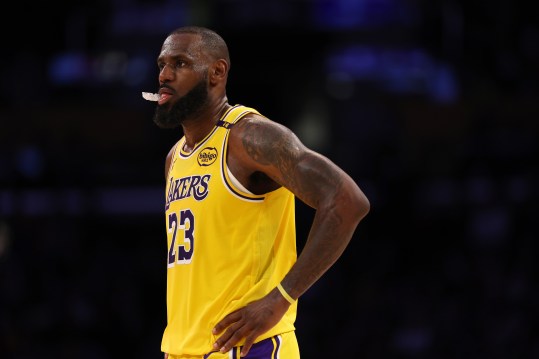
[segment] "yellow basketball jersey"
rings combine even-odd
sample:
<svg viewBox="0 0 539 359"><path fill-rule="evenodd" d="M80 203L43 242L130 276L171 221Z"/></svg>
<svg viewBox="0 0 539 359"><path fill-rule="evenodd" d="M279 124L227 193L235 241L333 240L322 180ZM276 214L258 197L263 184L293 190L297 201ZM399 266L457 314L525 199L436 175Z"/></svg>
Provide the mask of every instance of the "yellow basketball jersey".
<svg viewBox="0 0 539 359"><path fill-rule="evenodd" d="M166 188L166 220L168 251L167 262L167 326L163 335L161 348L163 352L178 355L201 355L211 352L216 338L211 332L216 323L226 315L264 296L276 287L297 259L296 246L294 195L284 187L263 195L255 195L244 189L228 170L226 155L229 131L239 119L248 113L259 113L253 109L238 105L231 108L218 122L212 131L189 154L182 150L186 138L180 139L176 145L170 163ZM294 303L276 326L259 337L257 341L282 333L294 330L297 308Z"/></svg>

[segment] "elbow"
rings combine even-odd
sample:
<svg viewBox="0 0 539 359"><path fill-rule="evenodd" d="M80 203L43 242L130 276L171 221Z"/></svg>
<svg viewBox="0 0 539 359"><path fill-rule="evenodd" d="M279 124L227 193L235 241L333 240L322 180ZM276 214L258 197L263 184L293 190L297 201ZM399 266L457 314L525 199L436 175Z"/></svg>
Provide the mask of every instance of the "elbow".
<svg viewBox="0 0 539 359"><path fill-rule="evenodd" d="M349 187L344 191L341 203L345 203L345 210L351 220L357 225L370 211L370 202L366 196L361 190L355 183L351 183Z"/></svg>
<svg viewBox="0 0 539 359"><path fill-rule="evenodd" d="M356 219L358 223L370 212L370 202L363 192L358 188L354 191L355 193L351 197L350 201L353 215Z"/></svg>
<svg viewBox="0 0 539 359"><path fill-rule="evenodd" d="M370 211L370 202L363 192L361 192L361 196L360 205L361 209L360 216L360 220L364 218Z"/></svg>

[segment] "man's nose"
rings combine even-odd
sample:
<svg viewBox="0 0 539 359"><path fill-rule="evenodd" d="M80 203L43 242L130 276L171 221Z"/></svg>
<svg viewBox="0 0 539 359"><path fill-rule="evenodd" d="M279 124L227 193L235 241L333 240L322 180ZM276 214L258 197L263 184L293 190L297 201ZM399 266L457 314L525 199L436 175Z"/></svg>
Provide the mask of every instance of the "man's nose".
<svg viewBox="0 0 539 359"><path fill-rule="evenodd" d="M164 82L169 81L173 79L175 75L175 73L172 66L168 64L165 64L160 71L159 76L159 80L160 82Z"/></svg>

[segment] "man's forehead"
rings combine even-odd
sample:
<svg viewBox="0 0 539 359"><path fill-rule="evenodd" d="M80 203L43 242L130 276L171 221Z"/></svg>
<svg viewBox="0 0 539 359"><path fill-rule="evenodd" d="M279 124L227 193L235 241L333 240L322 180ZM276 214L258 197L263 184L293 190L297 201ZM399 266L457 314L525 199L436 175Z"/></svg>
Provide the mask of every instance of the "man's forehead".
<svg viewBox="0 0 539 359"><path fill-rule="evenodd" d="M200 38L198 34L184 33L179 34L174 34L167 37L164 42L162 46L161 52L174 53L180 52L187 53L191 53L198 43Z"/></svg>

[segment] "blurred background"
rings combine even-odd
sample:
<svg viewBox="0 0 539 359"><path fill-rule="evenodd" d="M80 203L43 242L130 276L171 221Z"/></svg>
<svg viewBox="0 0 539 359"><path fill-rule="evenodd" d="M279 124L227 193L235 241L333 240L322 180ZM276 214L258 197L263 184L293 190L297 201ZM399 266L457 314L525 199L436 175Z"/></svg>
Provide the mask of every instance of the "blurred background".
<svg viewBox="0 0 539 359"><path fill-rule="evenodd" d="M300 299L297 332L303 359L338 358L539 358L537 239L539 122L539 16L534 2L471 0L216 0L210 1L86 0L73 2L16 2L2 12L0 72L0 359L50 358L106 359L126 355L130 358L161 358L160 342L165 323L166 234L164 212L164 161L169 149L182 134L177 130L159 130L151 121L155 104L142 100L141 91L157 91L156 57L168 32L182 25L205 25L218 31L229 44L232 64L228 89L230 103L248 105L294 130L307 145L331 158L353 177L371 200L371 212L360 225L345 255ZM298 249L303 246L314 212L298 202Z"/></svg>

